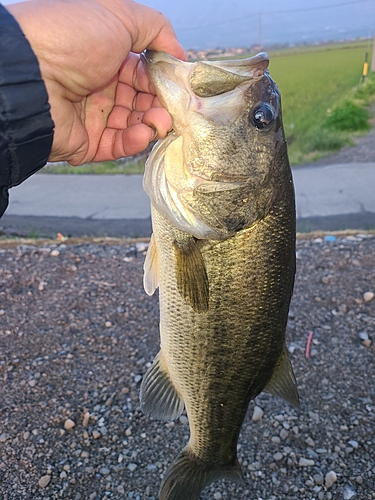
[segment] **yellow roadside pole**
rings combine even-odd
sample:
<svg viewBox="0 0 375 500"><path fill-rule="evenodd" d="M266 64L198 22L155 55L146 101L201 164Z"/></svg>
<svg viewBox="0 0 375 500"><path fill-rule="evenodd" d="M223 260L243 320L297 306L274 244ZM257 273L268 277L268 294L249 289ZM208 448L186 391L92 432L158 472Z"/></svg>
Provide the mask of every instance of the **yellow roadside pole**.
<svg viewBox="0 0 375 500"><path fill-rule="evenodd" d="M368 73L368 66L369 68L368 61L368 52L366 52L364 65L363 65L362 82L362 83L364 82L366 77Z"/></svg>

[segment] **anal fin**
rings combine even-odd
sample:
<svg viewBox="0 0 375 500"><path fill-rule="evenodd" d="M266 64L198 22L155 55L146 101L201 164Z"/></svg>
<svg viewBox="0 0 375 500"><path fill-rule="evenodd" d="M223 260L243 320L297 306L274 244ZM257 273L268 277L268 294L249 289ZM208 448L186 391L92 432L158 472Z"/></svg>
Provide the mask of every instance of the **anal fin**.
<svg viewBox="0 0 375 500"><path fill-rule="evenodd" d="M174 420L182 414L184 407L184 402L177 392L164 365L160 352L155 358L153 363L146 373L141 384L140 395L141 408L145 414L161 420L168 421Z"/></svg>
<svg viewBox="0 0 375 500"><path fill-rule="evenodd" d="M189 237L180 241L175 241L174 245L176 264L176 277L178 289L180 294L191 307L198 313L207 311L209 299L209 284L204 262L196 241L194 237Z"/></svg>
<svg viewBox="0 0 375 500"><path fill-rule="evenodd" d="M267 385L263 390L268 393L280 397L296 407L300 407L296 381L293 370L286 347L285 347L278 361L271 379Z"/></svg>

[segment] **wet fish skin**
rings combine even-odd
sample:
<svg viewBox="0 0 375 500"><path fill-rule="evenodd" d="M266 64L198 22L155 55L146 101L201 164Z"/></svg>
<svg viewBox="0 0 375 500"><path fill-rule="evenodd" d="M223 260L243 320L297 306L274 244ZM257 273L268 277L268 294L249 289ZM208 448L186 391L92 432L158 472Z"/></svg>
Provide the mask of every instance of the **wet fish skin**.
<svg viewBox="0 0 375 500"><path fill-rule="evenodd" d="M277 88L265 71L265 55L235 68L233 78L226 73L223 85L229 90L220 94L223 102L233 107L232 119L218 118L216 110L200 115L202 107L187 117L195 99L192 85L201 94L220 91L220 70L227 71L230 65L212 63L215 85L209 86L210 65L194 73L189 65L187 72L167 56L152 53L148 59L148 67L159 96L174 118L176 132L155 148L146 166L145 187L152 201L153 236L145 264L145 287L149 294L159 285L161 350L141 385L141 404L145 413L165 420L178 418L185 404L190 426L189 444L178 456L167 473L160 490L159 500L197 500L203 488L220 477L240 481L242 477L236 454L237 441L249 402L264 390L285 398L293 404L299 404L295 381L285 345L285 331L295 272L295 217L294 192L283 131ZM271 126L262 132L255 126L253 110L264 102L274 114ZM178 100L171 103L165 90L167 78L172 78L172 90L176 91ZM242 105L230 101L225 94L232 92L242 96ZM179 179L167 164L172 161L184 171ZM194 187L184 192L182 179ZM179 70L171 75L170 68L175 63ZM162 60L163 70L157 69L157 58ZM202 99L216 99L216 96L198 97ZM177 144L182 150L182 166ZM205 80L199 83L198 72ZM176 90L176 85L184 87L182 91ZM268 111L263 107L266 119Z"/></svg>

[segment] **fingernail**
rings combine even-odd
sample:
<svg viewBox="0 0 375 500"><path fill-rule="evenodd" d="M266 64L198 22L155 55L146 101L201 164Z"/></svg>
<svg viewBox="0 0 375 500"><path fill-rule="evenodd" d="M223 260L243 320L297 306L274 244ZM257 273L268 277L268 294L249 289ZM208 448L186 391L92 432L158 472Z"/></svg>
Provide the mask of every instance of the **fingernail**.
<svg viewBox="0 0 375 500"><path fill-rule="evenodd" d="M152 137L149 142L150 142L154 141L157 137L158 133L156 129L152 126L149 127L154 131L154 132Z"/></svg>

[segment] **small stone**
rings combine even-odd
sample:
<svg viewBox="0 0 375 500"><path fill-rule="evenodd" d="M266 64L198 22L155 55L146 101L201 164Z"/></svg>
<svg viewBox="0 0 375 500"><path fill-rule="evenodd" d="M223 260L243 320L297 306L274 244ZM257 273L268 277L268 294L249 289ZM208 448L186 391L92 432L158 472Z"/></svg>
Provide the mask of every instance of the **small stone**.
<svg viewBox="0 0 375 500"><path fill-rule="evenodd" d="M357 441L353 440L349 440L348 443L349 445L355 449L357 449L359 445Z"/></svg>
<svg viewBox="0 0 375 500"><path fill-rule="evenodd" d="M4 434L3 432L0 436L0 442L4 442L9 438L9 434L4 432Z"/></svg>
<svg viewBox="0 0 375 500"><path fill-rule="evenodd" d="M285 429L284 428L280 431L279 435L282 440L284 440L289 436L289 432Z"/></svg>
<svg viewBox="0 0 375 500"><path fill-rule="evenodd" d="M84 427L88 427L87 426L89 422L90 416L91 416L89 412L85 412L84 417L83 415L83 420L82 424Z"/></svg>
<svg viewBox="0 0 375 500"><path fill-rule="evenodd" d="M181 415L179 418L180 423L186 425L188 423L188 419L185 415Z"/></svg>
<svg viewBox="0 0 375 500"><path fill-rule="evenodd" d="M315 461L310 459L307 459L303 457L301 457L299 461L299 466L303 467L307 467L312 466L315 464Z"/></svg>
<svg viewBox="0 0 375 500"><path fill-rule="evenodd" d="M282 460L283 456L284 455L280 452L278 452L273 455L274 460L278 461Z"/></svg>
<svg viewBox="0 0 375 500"><path fill-rule="evenodd" d="M313 479L315 483L315 484L319 485L323 485L324 484L324 480L323 476L319 474L315 474L313 477Z"/></svg>
<svg viewBox="0 0 375 500"><path fill-rule="evenodd" d="M331 470L331 471L328 472L325 477L325 485L328 490L337 480L337 476L335 472Z"/></svg>
<svg viewBox="0 0 375 500"><path fill-rule="evenodd" d="M103 466L100 470L100 473L103 475L107 475L111 472L110 471L108 468L104 467Z"/></svg>
<svg viewBox="0 0 375 500"><path fill-rule="evenodd" d="M356 491L353 489L348 485L346 485L343 490L343 500L350 500L356 496Z"/></svg>
<svg viewBox="0 0 375 500"><path fill-rule="evenodd" d="M132 433L131 428L131 427L127 428L125 431L125 435L127 436L131 436Z"/></svg>
<svg viewBox="0 0 375 500"><path fill-rule="evenodd" d="M99 431L95 430L92 433L93 438L96 439L100 438L101 437L101 433Z"/></svg>
<svg viewBox="0 0 375 500"><path fill-rule="evenodd" d="M363 477L361 476L357 476L356 479L357 484L361 485L362 483L363 485Z"/></svg>
<svg viewBox="0 0 375 500"><path fill-rule="evenodd" d="M374 297L374 292L368 291L363 294L363 298L365 302L367 302L371 301Z"/></svg>
<svg viewBox="0 0 375 500"><path fill-rule="evenodd" d="M136 470L137 466L137 464L133 463L129 463L128 465L128 469L132 472L134 472Z"/></svg>
<svg viewBox="0 0 375 500"><path fill-rule="evenodd" d="M139 374L134 377L134 381L135 383L139 383L142 379L142 375Z"/></svg>
<svg viewBox="0 0 375 500"><path fill-rule="evenodd" d="M47 487L51 480L51 476L49 475L44 475L39 479L38 483L41 488L43 488Z"/></svg>
<svg viewBox="0 0 375 500"><path fill-rule="evenodd" d="M112 324L110 321L106 321L105 323L105 327L108 328L109 328L113 325Z"/></svg>
<svg viewBox="0 0 375 500"><path fill-rule="evenodd" d="M89 453L85 451L82 451L81 456L83 458L87 458L89 457Z"/></svg>
<svg viewBox="0 0 375 500"><path fill-rule="evenodd" d="M64 423L64 427L66 430L70 430L74 428L75 426L75 425L74 421L68 418L69 419L66 419Z"/></svg>
<svg viewBox="0 0 375 500"><path fill-rule="evenodd" d="M311 447L312 448L316 447L315 446L315 443L313 439L310 437L308 437L305 441L307 445Z"/></svg>
<svg viewBox="0 0 375 500"><path fill-rule="evenodd" d="M370 347L370 346L372 342L370 339L366 339L368 340L365 340L361 343L366 347Z"/></svg>
<svg viewBox="0 0 375 500"><path fill-rule="evenodd" d="M58 257L60 255L60 251L56 249L53 249L50 253L50 255L54 257Z"/></svg>
<svg viewBox="0 0 375 500"><path fill-rule="evenodd" d="M124 486L123 485L119 485L118 487L117 485L117 492L121 494L124 494L125 492Z"/></svg>
<svg viewBox="0 0 375 500"><path fill-rule="evenodd" d="M362 331L358 333L358 338L363 341L368 340L369 338L368 333L366 331Z"/></svg>
<svg viewBox="0 0 375 500"><path fill-rule="evenodd" d="M36 386L37 382L37 380L33 379L28 382L29 386L33 388L34 387Z"/></svg>
<svg viewBox="0 0 375 500"><path fill-rule="evenodd" d="M66 471L63 470L60 474L60 478L64 479L68 476L67 475Z"/></svg>
<svg viewBox="0 0 375 500"><path fill-rule="evenodd" d="M214 497L215 500L221 500L222 498L222 496L220 492L215 492L213 497Z"/></svg>
<svg viewBox="0 0 375 500"><path fill-rule="evenodd" d="M264 413L264 412L259 406L255 406L254 409L252 417L252 421L254 422L258 421L263 417Z"/></svg>

